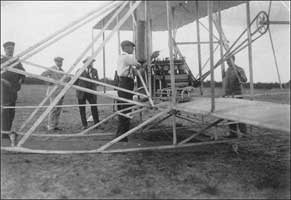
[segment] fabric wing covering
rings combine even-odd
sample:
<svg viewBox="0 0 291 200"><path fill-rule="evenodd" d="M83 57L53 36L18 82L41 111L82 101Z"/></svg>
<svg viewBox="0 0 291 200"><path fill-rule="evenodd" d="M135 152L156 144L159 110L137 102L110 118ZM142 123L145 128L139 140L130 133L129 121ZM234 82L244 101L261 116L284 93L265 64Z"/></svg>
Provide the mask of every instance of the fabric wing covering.
<svg viewBox="0 0 291 200"><path fill-rule="evenodd" d="M175 28L179 28L192 22L196 20L196 1L169 1L170 5L173 9L174 17L174 22ZM167 18L166 1L149 1L149 6L150 18L152 22L152 31L167 31ZM213 1L213 12L216 12L220 10L224 10L241 4L247 1ZM207 16L207 1L198 1L199 9L199 18ZM117 9L108 14L105 19L97 24L92 28L96 29L102 29L103 23L105 24L112 16L116 12ZM132 17L129 17L121 27L120 30L128 31L132 30ZM145 8L145 2L143 1L138 8L138 13L143 19ZM128 3L126 7L119 15L118 18L121 19L124 14L129 11L130 6ZM116 24L113 22L106 30L112 30Z"/></svg>

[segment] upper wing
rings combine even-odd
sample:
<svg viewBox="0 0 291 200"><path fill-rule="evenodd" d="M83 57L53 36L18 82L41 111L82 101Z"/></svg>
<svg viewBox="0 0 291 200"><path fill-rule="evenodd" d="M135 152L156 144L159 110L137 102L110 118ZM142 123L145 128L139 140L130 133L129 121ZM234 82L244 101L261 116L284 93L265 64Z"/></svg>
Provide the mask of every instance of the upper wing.
<svg viewBox="0 0 291 200"><path fill-rule="evenodd" d="M193 22L196 18L196 1L169 1L170 5L173 9L175 19L174 20L175 27L178 28ZM150 18L152 22L152 31L163 31L167 30L167 18L166 1L149 1L149 6ZM246 2L247 1L213 1L213 12L215 12L233 7ZM198 1L199 14L199 18L207 16L207 1ZM132 19L130 16L120 28L120 30L132 30ZM144 0L137 9L137 15L144 16ZM104 25L111 18L118 8L111 12L104 20ZM128 4L124 10L118 15L120 20L129 9L129 5ZM93 26L96 29L102 29L103 23L102 21ZM114 21L107 29L112 30L116 24Z"/></svg>

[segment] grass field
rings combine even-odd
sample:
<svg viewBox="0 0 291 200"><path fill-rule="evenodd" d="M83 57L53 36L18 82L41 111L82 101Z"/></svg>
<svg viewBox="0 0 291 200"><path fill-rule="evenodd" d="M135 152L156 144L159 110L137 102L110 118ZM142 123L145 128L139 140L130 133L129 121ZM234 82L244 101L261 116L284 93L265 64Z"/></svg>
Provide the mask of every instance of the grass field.
<svg viewBox="0 0 291 200"><path fill-rule="evenodd" d="M92 198L158 199L163 198L177 199L202 198L251 198L276 199L283 198L290 199L290 135L277 131L272 131L253 127L253 139L239 144L238 155L234 152L229 144L208 145L182 149L131 153L107 154L61 155L50 155L22 154L2 152L1 161L1 199L11 198L30 199L41 198L68 199L79 198L83 199ZM28 141L29 145L41 147L52 143L51 149L69 146L76 149L81 147L91 148L98 144L98 139L105 140L109 138L70 139L58 141L58 145L52 140L37 138ZM45 95L45 86L33 85L24 85L19 93L17 105L37 105ZM64 108L61 116L60 127L65 128L64 133L75 133L81 131L81 124L78 107ZM255 98L259 100L290 104L290 94L266 95L272 93L277 93L277 90L257 90L256 93L266 94ZM131 139L140 143L151 141L162 142L167 141L165 134L156 133L147 134ZM17 129L29 115L32 109L17 109L13 127ZM108 132L115 132L117 119L113 119L102 127L98 130ZM77 104L75 93L73 89L66 94L63 104ZM100 119L113 112L111 106L99 106ZM40 133L46 133L46 120L36 130ZM98 98L98 103L112 103L112 99ZM221 95L219 88L216 95ZM209 89L204 93L209 96ZM183 126L188 123L180 121ZM132 123L138 123L136 119ZM166 121L163 125L168 125Z"/></svg>

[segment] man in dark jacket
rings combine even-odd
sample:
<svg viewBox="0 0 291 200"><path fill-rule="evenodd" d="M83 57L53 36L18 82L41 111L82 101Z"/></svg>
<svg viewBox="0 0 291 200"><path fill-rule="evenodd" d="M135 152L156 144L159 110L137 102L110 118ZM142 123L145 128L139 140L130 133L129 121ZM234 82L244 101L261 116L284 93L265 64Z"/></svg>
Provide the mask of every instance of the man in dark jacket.
<svg viewBox="0 0 291 200"><path fill-rule="evenodd" d="M1 79L1 106L15 106L16 104L17 97L17 93L21 88L21 84L24 82L25 76L23 75L8 71L6 71L2 74ZM3 131L7 132L11 131L11 129L15 115L15 108L1 108L1 132ZM5 53L5 57L1 55L1 64L7 61L11 58L13 57L15 44L14 42L7 42L3 44L3 45ZM14 68L25 71L21 63L18 63L17 65L12 68ZM2 135L3 138L8 138L7 135ZM14 61L16 62L10 63L13 64L18 61Z"/></svg>
<svg viewBox="0 0 291 200"><path fill-rule="evenodd" d="M236 95L241 95L242 93L242 83L247 82L247 78L243 69L235 64L235 57L232 55L227 61L228 66L229 66L225 74L224 80L225 82L225 96L230 96L232 97ZM247 129L246 124L240 123L236 124L230 124L229 127L230 131L229 136L230 138L237 137L237 132L239 131L242 133L246 133ZM239 97L237 98L241 98L243 97Z"/></svg>
<svg viewBox="0 0 291 200"><path fill-rule="evenodd" d="M82 105L86 104L86 100L87 101L91 104L97 104L97 97L96 95L81 91L77 90L76 91L76 95L78 100L78 104ZM88 66L86 70L82 73L80 77L82 77L98 81L98 74L97 70L93 67L93 62L96 60L93 60ZM76 83L76 85L86 88L94 90L96 90L97 87L95 83L88 82L88 81L78 79ZM87 129L88 125L86 117L86 107L84 106L79 106L79 108L83 129ZM96 105L92 106L91 107L91 112L93 117L94 123L95 124L99 123L99 118L98 109ZM90 58L88 57L82 62L85 63Z"/></svg>

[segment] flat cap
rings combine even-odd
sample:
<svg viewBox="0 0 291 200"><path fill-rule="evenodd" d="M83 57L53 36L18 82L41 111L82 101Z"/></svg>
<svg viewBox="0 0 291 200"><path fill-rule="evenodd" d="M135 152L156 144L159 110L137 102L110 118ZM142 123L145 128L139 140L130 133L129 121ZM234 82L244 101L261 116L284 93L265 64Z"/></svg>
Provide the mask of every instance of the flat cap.
<svg viewBox="0 0 291 200"><path fill-rule="evenodd" d="M54 60L57 61L63 61L64 59L64 58L57 56L59 57L55 57Z"/></svg>
<svg viewBox="0 0 291 200"><path fill-rule="evenodd" d="M8 41L4 43L3 46L5 48L9 47L10 46L14 47L15 45L15 43L11 41Z"/></svg>
<svg viewBox="0 0 291 200"><path fill-rule="evenodd" d="M84 62L82 63L87 63L85 62L91 58L90 56L88 57L82 61ZM95 62L95 59L93 59L91 63Z"/></svg>
<svg viewBox="0 0 291 200"><path fill-rule="evenodd" d="M121 42L121 47L127 46L130 45L134 46L136 45L132 42L128 40L125 40Z"/></svg>

